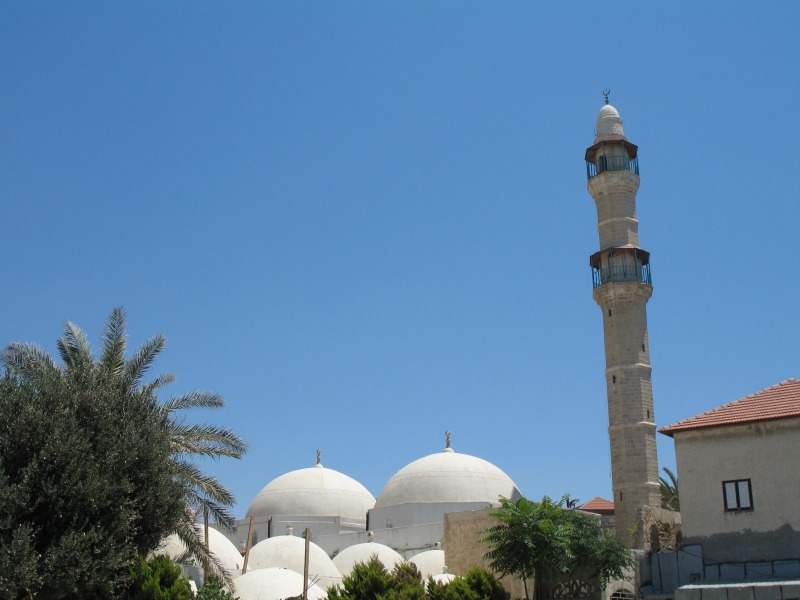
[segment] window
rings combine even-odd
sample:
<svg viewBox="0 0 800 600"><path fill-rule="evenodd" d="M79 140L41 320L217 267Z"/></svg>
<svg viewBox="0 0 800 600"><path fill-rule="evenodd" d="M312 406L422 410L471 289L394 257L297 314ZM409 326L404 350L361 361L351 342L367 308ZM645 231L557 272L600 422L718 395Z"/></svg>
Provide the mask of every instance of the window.
<svg viewBox="0 0 800 600"><path fill-rule="evenodd" d="M724 505L726 511L730 511L753 510L753 503L751 483L750 479L726 481L723 482Z"/></svg>

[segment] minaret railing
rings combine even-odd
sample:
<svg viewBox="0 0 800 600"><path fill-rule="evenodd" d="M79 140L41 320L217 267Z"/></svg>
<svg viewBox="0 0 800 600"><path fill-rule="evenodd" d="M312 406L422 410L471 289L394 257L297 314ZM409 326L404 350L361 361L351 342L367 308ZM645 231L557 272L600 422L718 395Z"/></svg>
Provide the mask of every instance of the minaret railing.
<svg viewBox="0 0 800 600"><path fill-rule="evenodd" d="M631 158L625 155L621 156L600 156L595 162L586 161L587 173L587 178L591 179L604 172L609 171L619 171L626 170L639 176L638 157Z"/></svg>
<svg viewBox="0 0 800 600"><path fill-rule="evenodd" d="M592 268L593 286L595 288L611 283L618 282L633 282L646 284L652 286L650 264L644 265L627 265L611 266L603 268Z"/></svg>

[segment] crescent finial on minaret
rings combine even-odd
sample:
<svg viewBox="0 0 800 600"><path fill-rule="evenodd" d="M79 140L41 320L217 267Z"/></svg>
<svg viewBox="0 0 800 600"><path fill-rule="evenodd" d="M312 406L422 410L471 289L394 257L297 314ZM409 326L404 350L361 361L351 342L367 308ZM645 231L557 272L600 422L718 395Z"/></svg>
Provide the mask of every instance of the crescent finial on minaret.
<svg viewBox="0 0 800 600"><path fill-rule="evenodd" d="M317 449L316 452L317 456L316 457L316 464L317 466L321 466L321 449Z"/></svg>
<svg viewBox="0 0 800 600"><path fill-rule="evenodd" d="M605 89L603 92L605 103L607 106L609 104L609 100L608 97L611 91L610 89Z"/></svg>
<svg viewBox="0 0 800 600"><path fill-rule="evenodd" d="M451 446L451 431L448 430L445 432L446 436L446 448L450 448Z"/></svg>

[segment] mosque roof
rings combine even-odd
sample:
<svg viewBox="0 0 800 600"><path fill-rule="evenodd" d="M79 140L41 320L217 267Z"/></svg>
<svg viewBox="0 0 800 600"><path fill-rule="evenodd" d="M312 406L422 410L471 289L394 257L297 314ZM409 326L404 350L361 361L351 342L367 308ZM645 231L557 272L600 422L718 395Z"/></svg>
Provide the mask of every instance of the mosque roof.
<svg viewBox="0 0 800 600"><path fill-rule="evenodd" d="M251 548L248 560L248 571L269 568L281 568L288 569L302 575L304 569L305 539L292 535L282 535L265 539ZM327 588L331 585L340 582L341 578L340 573L325 551L315 543L309 542L309 576L312 581L318 581L321 588Z"/></svg>
<svg viewBox="0 0 800 600"><path fill-rule="evenodd" d="M515 500L521 495L515 483L500 468L482 459L465 454L457 453L447 446L444 451L421 458L409 464L394 475L387 483L381 492L375 504L376 508L411 503L484 502L488 504L497 503L501 496Z"/></svg>
<svg viewBox="0 0 800 600"><path fill-rule="evenodd" d="M373 542L352 545L343 550L333 558L333 563L337 568L343 577L350 574L357 563L367 563L375 554L387 570L391 571L395 565L404 561L403 557L393 549L385 545Z"/></svg>
<svg viewBox="0 0 800 600"><path fill-rule="evenodd" d="M407 561L414 564L422 575L423 580L427 580L428 576L436 576L444 573L445 561L445 554L444 550L430 550L414 555Z"/></svg>
<svg viewBox="0 0 800 600"><path fill-rule="evenodd" d="M724 405L660 429L659 432L672 437L675 432L701 428L723 426L800 416L800 380L791 378L760 391Z"/></svg>
<svg viewBox="0 0 800 600"><path fill-rule="evenodd" d="M297 470L285 474L273 480L262 489L252 502L245 516L265 517L279 515L294 516L329 516L365 520L367 511L375 505L375 499L366 488L357 481L335 470L325 468L319 463L313 467Z"/></svg>
<svg viewBox="0 0 800 600"><path fill-rule="evenodd" d="M267 569L248 570L246 574L236 577L234 581L236 597L240 600L281 600L302 595L303 587L303 576L291 570L280 568L265 568ZM308 600L323 600L328 595L319 586L311 584L308 588Z"/></svg>
<svg viewBox="0 0 800 600"><path fill-rule="evenodd" d="M232 577L240 573L243 565L243 557L230 540L224 534L209 526L209 549L219 560L221 565ZM175 561L181 560L187 553L187 549L176 534L172 534L161 542L160 546L153 553L157 555L166 555ZM200 540L204 542L204 528L200 526Z"/></svg>

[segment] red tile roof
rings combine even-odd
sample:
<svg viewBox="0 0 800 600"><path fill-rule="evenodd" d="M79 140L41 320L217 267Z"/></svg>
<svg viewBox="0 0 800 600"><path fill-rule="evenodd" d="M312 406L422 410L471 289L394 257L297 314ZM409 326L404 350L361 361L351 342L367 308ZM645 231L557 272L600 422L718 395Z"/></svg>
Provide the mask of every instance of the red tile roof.
<svg viewBox="0 0 800 600"><path fill-rule="evenodd" d="M595 512L600 514L614 512L614 503L600 497L595 497L578 507L579 510L590 512Z"/></svg>
<svg viewBox="0 0 800 600"><path fill-rule="evenodd" d="M800 416L800 380L791 378L753 394L698 415L659 429L660 433L671 436L677 431L744 423Z"/></svg>

